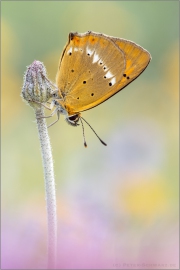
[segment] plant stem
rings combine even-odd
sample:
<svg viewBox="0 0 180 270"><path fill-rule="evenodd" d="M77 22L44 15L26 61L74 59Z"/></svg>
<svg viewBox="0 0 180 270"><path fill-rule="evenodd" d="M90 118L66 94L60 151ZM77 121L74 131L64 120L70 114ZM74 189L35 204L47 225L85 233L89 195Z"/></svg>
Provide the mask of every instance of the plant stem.
<svg viewBox="0 0 180 270"><path fill-rule="evenodd" d="M50 142L47 129L46 121L44 117L44 108L41 106L33 106L33 107L35 111L39 136L41 148L43 164L44 174L45 185L46 197L47 217L48 229L48 269L53 269L56 267L57 237L57 224L56 203L55 184L53 163L52 154Z"/></svg>
<svg viewBox="0 0 180 270"><path fill-rule="evenodd" d="M33 108L35 112L38 129L41 148L43 164L45 185L46 197L47 214L48 232L48 269L53 269L56 267L57 229L56 199L55 188L55 184L53 163L51 147L47 129L46 122L44 116L44 105L53 95L55 89L56 93L58 90L56 86L48 79L46 69L43 63L39 61L35 60L32 64L28 66L26 71L24 75L24 80L21 95L24 100Z"/></svg>

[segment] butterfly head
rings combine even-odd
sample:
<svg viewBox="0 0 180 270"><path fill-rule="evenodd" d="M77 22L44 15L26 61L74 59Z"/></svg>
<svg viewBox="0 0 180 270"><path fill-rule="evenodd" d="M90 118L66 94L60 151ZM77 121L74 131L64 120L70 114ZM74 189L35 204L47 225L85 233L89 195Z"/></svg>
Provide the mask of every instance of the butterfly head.
<svg viewBox="0 0 180 270"><path fill-rule="evenodd" d="M69 115L68 111L62 100L58 98L59 99L55 99L51 101L50 107L51 109L55 107L55 109L53 113L54 114L56 112L58 116L59 119L60 114L63 114L65 118L66 122L72 126L76 126L80 125L78 124L80 117L80 113L77 113ZM57 94L56 93L52 94L55 95L52 97L57 98Z"/></svg>

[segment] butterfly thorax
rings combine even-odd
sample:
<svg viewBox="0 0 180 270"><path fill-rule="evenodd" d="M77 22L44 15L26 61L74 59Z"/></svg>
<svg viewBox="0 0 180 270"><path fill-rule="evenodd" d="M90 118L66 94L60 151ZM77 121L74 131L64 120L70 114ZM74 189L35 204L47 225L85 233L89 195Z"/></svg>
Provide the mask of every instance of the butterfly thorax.
<svg viewBox="0 0 180 270"><path fill-rule="evenodd" d="M78 114L78 112L72 109L74 108L69 104L68 105L65 99L63 100L59 99L57 100L56 100L61 107L63 111L63 114L66 116L71 116L75 114Z"/></svg>
<svg viewBox="0 0 180 270"><path fill-rule="evenodd" d="M78 122L80 117L80 113L73 112L69 105L66 104L64 100L57 99L53 101L55 107L56 107L55 111L56 110L58 114L63 114L65 117L65 121L66 119L67 123L73 126L75 126L79 125Z"/></svg>

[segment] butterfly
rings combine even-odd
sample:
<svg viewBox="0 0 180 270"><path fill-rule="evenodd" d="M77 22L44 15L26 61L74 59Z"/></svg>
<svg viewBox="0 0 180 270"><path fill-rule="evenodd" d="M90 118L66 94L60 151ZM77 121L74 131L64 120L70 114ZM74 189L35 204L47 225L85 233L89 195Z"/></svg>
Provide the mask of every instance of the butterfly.
<svg viewBox="0 0 180 270"><path fill-rule="evenodd" d="M113 37L103 34L88 31L88 32L81 34L76 32L69 34L69 38L60 58L56 79L56 83L58 90L53 93L53 99L52 103L56 108L53 114L57 112L58 119L53 124L59 120L59 115L64 114L67 122L73 126L77 126L80 119L81 122L84 136L84 129L82 119L92 128L81 115L81 112L85 111L97 106L111 97L124 88L141 74L146 68L151 60L151 56L149 52L140 46L131 41L120 38ZM99 137L96 133L95 133L103 144L106 145ZM84 145L87 146L87 145L84 138Z"/></svg>

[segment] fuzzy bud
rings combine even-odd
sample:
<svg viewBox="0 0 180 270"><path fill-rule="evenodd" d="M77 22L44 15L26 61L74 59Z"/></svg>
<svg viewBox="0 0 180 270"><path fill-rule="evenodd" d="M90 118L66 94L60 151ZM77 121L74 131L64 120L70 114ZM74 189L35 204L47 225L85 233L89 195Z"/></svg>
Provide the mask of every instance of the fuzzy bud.
<svg viewBox="0 0 180 270"><path fill-rule="evenodd" d="M21 94L24 99L29 103L45 103L52 97L52 93L58 88L47 78L47 74L45 66L39 61L35 61L29 66L28 66L24 76L24 81Z"/></svg>

